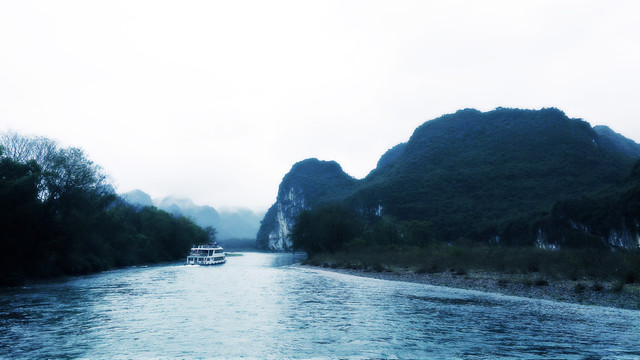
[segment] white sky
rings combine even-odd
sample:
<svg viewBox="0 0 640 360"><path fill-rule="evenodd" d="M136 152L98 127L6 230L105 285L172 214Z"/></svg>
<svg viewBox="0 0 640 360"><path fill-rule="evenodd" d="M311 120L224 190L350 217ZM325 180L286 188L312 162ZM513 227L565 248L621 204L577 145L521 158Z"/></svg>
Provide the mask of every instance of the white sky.
<svg viewBox="0 0 640 360"><path fill-rule="evenodd" d="M63 145L80 147L112 176L120 193L139 188L155 197L177 194L214 207L241 206L263 211L275 201L279 182L295 162L311 157L338 161L346 172L358 178L364 177L388 148L407 140L417 126L427 120L470 106L485 111L499 106L529 108L558 107L572 117L584 118L593 125L604 124L640 143L640 1L326 1L184 1L48 1L0 0L0 131L11 130L58 139Z"/></svg>

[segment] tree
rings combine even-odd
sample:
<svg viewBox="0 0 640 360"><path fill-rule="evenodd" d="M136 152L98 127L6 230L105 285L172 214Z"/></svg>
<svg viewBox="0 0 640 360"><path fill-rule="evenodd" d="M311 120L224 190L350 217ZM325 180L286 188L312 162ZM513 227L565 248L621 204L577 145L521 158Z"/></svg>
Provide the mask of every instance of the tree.
<svg viewBox="0 0 640 360"><path fill-rule="evenodd" d="M30 160L34 160L40 166L43 171L48 171L58 151L58 144L54 141L50 139L42 137L27 137L12 131L8 131L0 134L0 144L4 149L4 156L18 162L25 163Z"/></svg>
<svg viewBox="0 0 640 360"><path fill-rule="evenodd" d="M422 247L428 244L429 241L432 234L432 225L430 221L424 220L409 220L404 223L405 227L406 227L411 238L411 243L417 246Z"/></svg>
<svg viewBox="0 0 640 360"><path fill-rule="evenodd" d="M93 163L79 148L58 148L54 141L42 138L26 138L14 133L0 134L0 285L18 285L28 279L36 279L68 274L83 274L120 266L176 260L186 255L191 245L215 240L215 228L204 230L187 218L174 216L154 207L137 208L125 202L116 195L101 167Z"/></svg>
<svg viewBox="0 0 640 360"><path fill-rule="evenodd" d="M343 205L338 203L331 203L320 206L316 209L303 211L299 214L294 226L290 235L293 243L293 250L303 250L310 254L321 252L334 252L340 250L345 244L353 239L362 232L362 223L358 216Z"/></svg>
<svg viewBox="0 0 640 360"><path fill-rule="evenodd" d="M22 164L5 157L0 160L0 284L18 284L30 271L29 264L24 257L31 257L38 248L38 240L44 232L43 228L48 223L42 218L43 208L38 199L38 185L41 174L38 165L33 161Z"/></svg>
<svg viewBox="0 0 640 360"><path fill-rule="evenodd" d="M217 230L211 226L208 226L203 229L205 233L208 240L208 243L212 243L216 241L217 237Z"/></svg>

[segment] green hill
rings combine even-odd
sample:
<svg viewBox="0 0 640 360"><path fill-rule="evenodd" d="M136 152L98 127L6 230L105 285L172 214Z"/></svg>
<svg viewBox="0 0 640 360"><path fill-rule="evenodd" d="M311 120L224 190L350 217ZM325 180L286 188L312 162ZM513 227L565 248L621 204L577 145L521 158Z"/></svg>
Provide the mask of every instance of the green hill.
<svg viewBox="0 0 640 360"><path fill-rule="evenodd" d="M576 119L570 119L557 109L528 110L500 109L484 113L467 109L428 122L417 128L401 155L397 157L393 164L376 170L363 180L358 189L349 199L367 208L383 207L383 212L406 220L427 219L434 224L434 237L443 240L465 237L477 238L491 228L509 220L549 209L558 200L572 198L601 187L613 184L624 176L633 163L633 158L600 145L598 135L587 122Z"/></svg>
<svg viewBox="0 0 640 360"><path fill-rule="evenodd" d="M396 226L395 232L400 232L410 224L419 224L421 241L455 241L462 238L480 242L496 241L531 244L538 240L534 226L558 203L619 184L635 162L640 146L630 140L596 131L585 121L569 118L559 109L528 110L499 108L488 112L466 109L431 120L418 127L408 142L391 149L381 158L377 168L362 180L337 181L307 175L325 173L313 160L303 174L294 166L281 185L279 191L291 191L288 182L295 177L299 196L314 199L288 214L293 214L320 204L338 201L361 214L370 225L381 221ZM266 217L262 225L278 229L278 217L272 213L271 218ZM273 209L284 206L280 194ZM291 229L294 218L287 218L287 227ZM398 235L399 240L410 236Z"/></svg>
<svg viewBox="0 0 640 360"><path fill-rule="evenodd" d="M353 189L357 181L352 177L345 173L336 161L321 161L314 158L295 163L289 173L285 175L279 187L276 203L271 206L264 217L257 235L257 245L259 249L270 250L286 250L292 247L288 237L296 217L302 210L309 209L323 202L342 199Z"/></svg>

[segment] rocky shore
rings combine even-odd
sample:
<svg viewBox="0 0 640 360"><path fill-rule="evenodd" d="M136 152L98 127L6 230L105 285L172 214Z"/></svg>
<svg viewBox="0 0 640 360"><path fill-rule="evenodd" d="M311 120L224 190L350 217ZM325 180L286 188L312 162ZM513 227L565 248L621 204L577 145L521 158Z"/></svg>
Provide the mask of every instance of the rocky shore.
<svg viewBox="0 0 640 360"><path fill-rule="evenodd" d="M401 268L387 269L383 271L356 269L322 267L307 265L301 265L310 268L331 271L352 275L395 281L401 281L503 294L507 295L589 305L612 307L636 310L640 310L640 284L627 284L616 281L600 281L585 279L552 279L536 274L510 274L494 273L481 271L418 273L409 269Z"/></svg>

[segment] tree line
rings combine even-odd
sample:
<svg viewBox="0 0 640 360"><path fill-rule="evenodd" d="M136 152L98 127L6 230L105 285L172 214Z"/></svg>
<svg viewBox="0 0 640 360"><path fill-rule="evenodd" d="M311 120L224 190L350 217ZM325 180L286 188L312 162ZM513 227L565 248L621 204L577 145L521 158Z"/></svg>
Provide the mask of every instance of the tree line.
<svg viewBox="0 0 640 360"><path fill-rule="evenodd" d="M0 135L0 286L18 285L27 281L65 275L85 274L117 267L176 260L185 256L192 244L209 242L215 238L215 229L203 229L187 218L174 216L157 208L134 206L117 196L104 170L88 158L82 149L72 147L66 148L60 147L55 141L42 137L28 137L12 132L6 132Z"/></svg>
<svg viewBox="0 0 640 360"><path fill-rule="evenodd" d="M372 217L352 209L344 203L338 202L324 203L311 210L305 210L298 214L290 235L294 251L302 250L311 255L319 253L332 253L343 250L357 252L366 248L381 247L396 247L401 246L422 247L431 242L433 233L431 223L426 220L414 220L404 221L392 216Z"/></svg>
<svg viewBox="0 0 640 360"><path fill-rule="evenodd" d="M628 214L637 214L640 193L637 187L632 190L628 188L613 199L599 198L603 202L590 209L570 210L576 215L583 214L591 231L580 231L564 221L557 220L546 225L555 227L547 230L568 238L556 252L536 247L530 242L506 241L480 242L475 239L460 237L446 241L436 240L432 222L416 220L404 221L391 216L371 218L344 203L328 203L300 212L290 234L294 251L302 250L308 253L306 264L378 271L388 270L398 266L424 273L448 271L462 276L470 269L518 274L537 273L541 280L542 276L559 277L575 280L583 278L606 280L617 280L616 291L620 291L627 284L640 282L640 252L636 244L627 248L619 247L614 248L604 242L599 234L608 226L619 225L619 218L608 222L600 216L608 211L622 211ZM515 224L511 230L514 234L526 234L527 229ZM561 204L553 210L569 209L569 205L584 204L584 200L577 200L575 204ZM632 220L629 228L637 231L637 220ZM632 237L637 243L637 234Z"/></svg>

